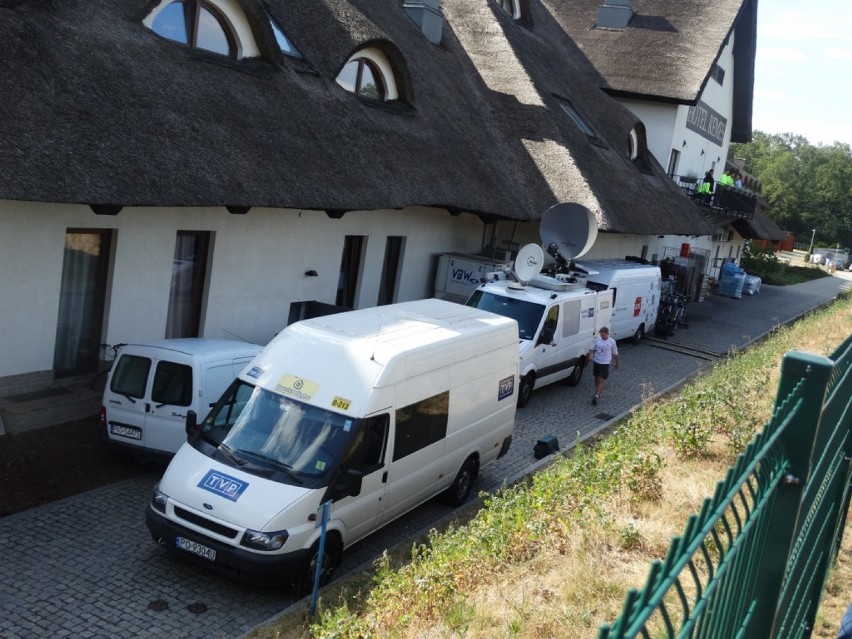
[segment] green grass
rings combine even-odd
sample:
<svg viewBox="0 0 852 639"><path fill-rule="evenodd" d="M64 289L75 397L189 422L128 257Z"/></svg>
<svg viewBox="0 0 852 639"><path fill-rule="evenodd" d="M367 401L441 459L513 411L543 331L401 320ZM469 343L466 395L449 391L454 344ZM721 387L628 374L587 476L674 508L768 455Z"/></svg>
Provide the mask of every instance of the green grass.
<svg viewBox="0 0 852 639"><path fill-rule="evenodd" d="M816 265L810 265L800 266L787 264L777 259L773 250L757 250L743 256L740 261L740 266L750 275L755 275L761 278L762 282L771 285L792 285L825 277L829 274Z"/></svg>

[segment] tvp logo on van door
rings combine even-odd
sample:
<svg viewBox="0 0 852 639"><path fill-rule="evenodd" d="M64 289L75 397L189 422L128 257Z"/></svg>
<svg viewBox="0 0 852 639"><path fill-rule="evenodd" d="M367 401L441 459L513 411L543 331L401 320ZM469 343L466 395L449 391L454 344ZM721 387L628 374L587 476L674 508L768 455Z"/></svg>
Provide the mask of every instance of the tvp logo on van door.
<svg viewBox="0 0 852 639"><path fill-rule="evenodd" d="M498 388L498 401L499 401L514 394L514 389L515 377L511 376L500 380Z"/></svg>
<svg viewBox="0 0 852 639"><path fill-rule="evenodd" d="M211 469L204 476L197 486L203 489L235 502L250 484L239 479Z"/></svg>

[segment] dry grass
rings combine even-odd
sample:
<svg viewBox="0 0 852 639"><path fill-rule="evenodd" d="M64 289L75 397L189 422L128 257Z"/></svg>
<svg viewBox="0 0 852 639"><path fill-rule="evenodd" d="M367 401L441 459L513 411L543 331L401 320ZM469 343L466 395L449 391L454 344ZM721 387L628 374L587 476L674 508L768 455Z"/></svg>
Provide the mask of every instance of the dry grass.
<svg viewBox="0 0 852 639"><path fill-rule="evenodd" d="M425 639L543 639L553 637L568 639L597 637L599 627L619 616L627 589L643 587L651 562L664 556L673 537L682 533L687 517L698 511L703 500L710 495L733 459L730 430L741 427L747 431L768 422L778 382L781 353L795 349L828 355L847 337L852 326L852 299L847 298L832 308L775 335L765 361L751 364L753 381L737 401L738 417L750 423L727 424L706 441L699 455L684 457L664 437L647 448L661 460L657 477L661 489L657 499L639 500L625 488L600 498L580 520L567 519L535 540L533 554L485 564L459 577L452 593L445 602L433 601L419 607L420 613L399 614L407 605L387 601L396 595L393 587L382 590L377 598L368 575L361 575L354 585L349 578L322 592L325 611L340 610L343 603L351 612L339 618L345 621L355 615L365 622L355 631L344 623L337 625L328 619L311 634L307 628L306 608L250 635L252 639L354 638ZM847 532L836 566L831 573L813 635L819 639L833 639L846 607L852 602L852 530ZM660 414L650 405L644 422L653 424ZM738 386L743 370L731 369ZM529 521L538 521L539 513L529 513Z"/></svg>

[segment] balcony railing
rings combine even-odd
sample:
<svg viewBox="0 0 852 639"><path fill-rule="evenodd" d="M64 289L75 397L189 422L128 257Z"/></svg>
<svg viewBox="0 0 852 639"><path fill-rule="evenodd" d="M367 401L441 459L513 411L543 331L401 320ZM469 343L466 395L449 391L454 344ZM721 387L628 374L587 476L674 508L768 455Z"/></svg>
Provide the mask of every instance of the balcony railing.
<svg viewBox="0 0 852 639"><path fill-rule="evenodd" d="M723 185L716 182L713 195L697 193L701 181L696 178L685 176L672 176L683 192L698 205L709 209L712 213L726 217L734 217L744 219L753 219L755 208L757 203L758 195L745 189Z"/></svg>

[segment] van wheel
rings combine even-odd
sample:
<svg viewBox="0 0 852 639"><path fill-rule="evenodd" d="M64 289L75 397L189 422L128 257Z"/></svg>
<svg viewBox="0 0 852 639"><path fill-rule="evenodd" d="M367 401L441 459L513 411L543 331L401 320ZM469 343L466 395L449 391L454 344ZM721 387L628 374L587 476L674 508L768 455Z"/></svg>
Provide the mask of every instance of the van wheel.
<svg viewBox="0 0 852 639"><path fill-rule="evenodd" d="M339 537L334 533L330 533L326 536L320 580L320 587L332 581L335 570L340 563L341 555L341 545ZM297 593L301 595L312 592L319 551L319 539L311 547L298 573L294 586Z"/></svg>
<svg viewBox="0 0 852 639"><path fill-rule="evenodd" d="M565 382L568 386L575 387L580 383L585 365L584 361L579 361L575 366L571 373L565 380Z"/></svg>
<svg viewBox="0 0 852 639"><path fill-rule="evenodd" d="M472 490L473 484L478 474L478 463L475 457L469 457L462 466L450 487L442 493L441 498L444 503L452 507L456 507L464 503L469 496Z"/></svg>
<svg viewBox="0 0 852 639"><path fill-rule="evenodd" d="M522 377L520 381L518 395L518 407L522 407L526 406L531 396L534 386L534 377L531 373Z"/></svg>
<svg viewBox="0 0 852 639"><path fill-rule="evenodd" d="M635 344L639 344L643 340L645 333L645 325L641 324L633 336L632 341Z"/></svg>

